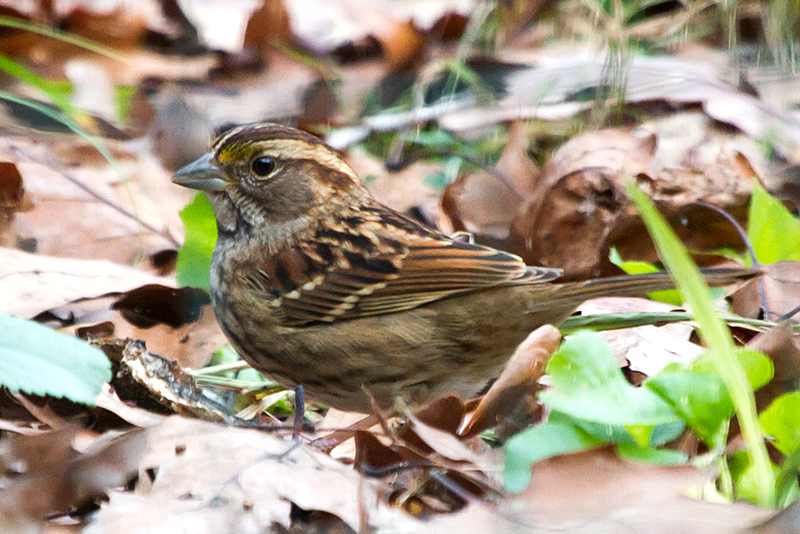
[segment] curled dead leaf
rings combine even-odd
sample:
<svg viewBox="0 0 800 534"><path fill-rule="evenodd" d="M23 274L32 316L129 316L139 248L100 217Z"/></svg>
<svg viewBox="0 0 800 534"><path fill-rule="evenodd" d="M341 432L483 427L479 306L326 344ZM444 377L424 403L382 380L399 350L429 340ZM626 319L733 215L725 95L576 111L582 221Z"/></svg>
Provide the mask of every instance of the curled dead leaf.
<svg viewBox="0 0 800 534"><path fill-rule="evenodd" d="M517 121L511 125L507 144L497 163L493 168L480 172L461 175L445 189L441 202L442 210L449 219L452 231L465 231L476 235L477 241L503 248L507 248L512 223L525 199L533 193L538 175L540 170L527 154L527 138L524 123Z"/></svg>
<svg viewBox="0 0 800 534"><path fill-rule="evenodd" d="M544 325L530 334L515 351L499 378L494 382L487 393L480 399L479 404L460 430L460 436L473 436L485 429L496 425L499 419L514 413L527 396L531 395L536 391L539 379L543 376L549 358L557 349L561 341L561 335L558 329L551 325Z"/></svg>
<svg viewBox="0 0 800 534"><path fill-rule="evenodd" d="M621 130L605 130L577 136L561 147L544 167L536 190L527 200L513 226L512 235L516 251L530 264L559 267L565 270L564 280L580 279L612 274L616 271L608 260L608 250L615 246L625 260L657 261L658 257L640 217L624 191L626 181L634 178L656 203L660 210L690 249L700 251L726 248L741 249L743 245L734 228L715 211L696 204L702 202L730 214L739 221L745 218L755 174L745 157L738 153L721 154L712 165L651 170L651 166L656 147L656 136L640 138Z"/></svg>

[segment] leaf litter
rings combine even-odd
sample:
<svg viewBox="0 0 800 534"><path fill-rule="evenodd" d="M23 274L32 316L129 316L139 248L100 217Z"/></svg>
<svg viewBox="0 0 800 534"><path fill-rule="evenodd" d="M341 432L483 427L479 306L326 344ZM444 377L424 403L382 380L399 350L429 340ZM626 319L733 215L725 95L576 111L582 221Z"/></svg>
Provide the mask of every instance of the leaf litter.
<svg viewBox="0 0 800 534"><path fill-rule="evenodd" d="M472 232L477 240L514 251L533 263L565 268L570 278L616 273L608 254L613 246L625 260L656 261L652 247L622 190L626 176L643 184L704 264L741 253L744 245L734 228L701 201L746 222L754 181L776 188L776 164L752 149L778 130L772 146L787 162L796 164L796 123L775 97L761 99L726 83L726 68L686 57L631 56L624 100L629 110L656 110L656 128L621 127L578 134L565 121L578 121L595 103L578 95L606 85L605 55L582 47L527 49L513 17L527 20L539 10L502 6L501 61L469 62L481 75L467 82L457 64L439 61L479 41L469 23L480 18L471 2L364 8L346 1L318 5L314 16L339 16L340 33L318 22L300 1L242 3L237 24L219 25L212 5L203 16L191 15L182 1L170 12L151 2L106 11L77 2L73 11L60 4L48 15L76 34L125 49L128 62L96 57L72 74L76 102L101 83L134 85L128 124L117 124L109 94L86 105L109 125L92 131L141 139L108 142L125 175L122 179L83 143L63 134L38 134L7 105L0 148L0 223L3 312L48 322L100 343L125 346L147 393L120 395L125 386L104 387L92 409L56 399L20 396L0 401L1 427L40 441L23 442L5 432L0 449L37 453L3 456L3 525L19 530L52 529L70 511L78 528L88 532L192 529L201 532L295 532L310 528L338 531L545 531L588 532L631 531L733 532L770 515L745 504L713 504L681 496L699 485L713 495L714 468L636 463L607 446L550 457L530 467L531 482L521 494L509 495L501 483L502 455L492 440L504 441L532 423L561 426L562 436L591 436L592 429L568 427L535 393L553 386L545 371L561 337L554 328L533 334L515 353L506 370L481 399L444 398L423 409L400 407L400 417L379 413L352 425L308 412L319 428L273 427L291 417L291 394L198 386L183 369L203 367L223 341L200 291L189 307L185 290L176 290L169 260L156 278L156 255L172 256L182 238L177 213L189 197L169 184L169 171L204 152L206 139L230 122L292 119L318 133L336 134L338 126L366 145L382 132L401 132L407 141L433 124L447 129L462 149L500 123L502 152L465 162L441 194L430 178L446 164L436 150L402 170L387 168L385 155L351 146L345 155L362 176L375 175L369 186L387 204L447 230ZM636 384L670 365L690 365L700 349L687 325L667 325L617 335L617 363ZM785 323L750 342L775 361L775 379L758 393L760 405L772 405L762 422L786 455L792 438L779 432L791 409L797 374L795 339ZM0 50L14 58L29 56L37 72L56 77L86 58L87 52L15 30L0 38ZM766 302L770 320L794 310L793 259L766 266L764 299L752 288L733 297L742 316L759 317ZM361 114L362 100L372 87L384 84L401 70L413 80L385 108L411 99L411 110ZM161 414L177 412L201 419L233 421L237 399L272 406L277 416L249 408L253 428L238 428ZM679 8L676 15L631 27L639 38L669 35L692 18ZM682 125L671 137L664 124L680 114L706 119L690 136ZM774 90L763 76L767 69L749 68L747 75L761 91ZM690 137L689 149L669 152L674 137ZM461 40L455 47L440 29L450 23ZM89 417L78 431L60 418ZM790 515L790 509L754 531L771 528ZM649 309L634 301L612 311ZM494 99L492 76L504 72ZM44 21L35 10L18 16ZM117 445L108 437L125 430ZM554 136L562 147L550 154ZM446 91L431 90L443 79ZM29 97L48 97L25 88ZM296 38L309 49L294 48Z"/></svg>

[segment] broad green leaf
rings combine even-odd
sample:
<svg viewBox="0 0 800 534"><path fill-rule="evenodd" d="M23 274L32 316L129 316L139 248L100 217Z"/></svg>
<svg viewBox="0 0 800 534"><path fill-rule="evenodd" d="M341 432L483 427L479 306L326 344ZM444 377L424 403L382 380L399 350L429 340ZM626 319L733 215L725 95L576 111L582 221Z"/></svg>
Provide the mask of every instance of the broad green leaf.
<svg viewBox="0 0 800 534"><path fill-rule="evenodd" d="M552 412L549 420L568 421L580 428L590 435L602 442L635 446L660 446L678 437L683 431L685 427L683 421L678 420L668 423L657 425L653 427L649 426L639 427L632 425L627 427L596 423L574 418L559 412ZM647 436L648 440L645 443L641 436Z"/></svg>
<svg viewBox="0 0 800 534"><path fill-rule="evenodd" d="M672 405L675 410L696 434L701 439L712 449L724 446L727 439L727 424L733 413L733 404L724 383L717 373L711 358L706 352L690 366L670 365L657 375L645 381L644 385L649 388ZM769 382L773 373L773 366L769 358L755 351L736 349L735 353L753 389L757 389Z"/></svg>
<svg viewBox="0 0 800 534"><path fill-rule="evenodd" d="M624 261L616 249L612 249L609 255L610 262L621 268L625 273L630 275L650 273L661 271L656 266L650 263L642 261ZM651 299L673 305L680 306L683 300L679 292L674 290L669 290L650 292L648 295Z"/></svg>
<svg viewBox="0 0 800 534"><path fill-rule="evenodd" d="M547 423L534 426L523 431L510 439L505 446L505 457L504 482L507 489L513 492L522 492L528 485L531 478L531 465L542 460L555 456L587 449L603 444L575 426L567 423L548 421Z"/></svg>
<svg viewBox="0 0 800 534"><path fill-rule="evenodd" d="M759 420L765 433L773 438L773 444L784 455L789 456L800 450L800 391L794 391L776 398L767 409L760 414Z"/></svg>
<svg viewBox="0 0 800 534"><path fill-rule="evenodd" d="M191 202L179 213L185 229L185 241L178 254L177 271L177 280L180 286L187 286L198 287L209 291L209 273L212 255L217 236L216 220L210 203L204 193L198 193Z"/></svg>
<svg viewBox="0 0 800 534"><path fill-rule="evenodd" d="M720 377L714 373L699 373L688 370L673 371L665 370L643 384L668 402L700 439L706 442L711 449L724 446L727 435L727 424L733 413L733 405Z"/></svg>
<svg viewBox="0 0 800 534"><path fill-rule="evenodd" d="M617 450L621 457L636 462L645 462L650 464L663 465L678 465L685 464L688 459L687 455L674 450L664 449L658 449L642 447L637 447L623 444L618 446Z"/></svg>
<svg viewBox="0 0 800 534"><path fill-rule="evenodd" d="M760 352L742 348L734 348L733 353L735 359L743 370L750 387L754 391L764 386L772 379L774 371L773 361ZM714 373L716 371L711 351L707 351L700 356L691 366L692 371L700 373Z"/></svg>
<svg viewBox="0 0 800 534"><path fill-rule="evenodd" d="M761 264L769 264L785 260L800 261L800 224L794 216L776 199L756 183L751 199L748 223L748 237L754 248L756 257Z"/></svg>
<svg viewBox="0 0 800 534"><path fill-rule="evenodd" d="M680 420L670 406L653 392L645 388L637 388L628 383L620 370L614 357L601 337L596 333L584 331L569 336L548 363L547 374L551 377L552 387L540 395L540 400L552 408L576 418L605 425L631 427L652 427Z"/></svg>
<svg viewBox="0 0 800 534"><path fill-rule="evenodd" d="M783 507L787 506L795 501L800 493L800 488L798 485L798 475L800 472L800 450L794 450L796 451L788 456L780 467L777 484L777 490L778 498L777 503L778 507Z"/></svg>
<svg viewBox="0 0 800 534"><path fill-rule="evenodd" d="M94 399L104 383L111 379L110 361L101 350L77 338L59 333L35 322L0 314L0 385L14 391L21 391L35 395L61 397L88 405L94 405Z"/></svg>

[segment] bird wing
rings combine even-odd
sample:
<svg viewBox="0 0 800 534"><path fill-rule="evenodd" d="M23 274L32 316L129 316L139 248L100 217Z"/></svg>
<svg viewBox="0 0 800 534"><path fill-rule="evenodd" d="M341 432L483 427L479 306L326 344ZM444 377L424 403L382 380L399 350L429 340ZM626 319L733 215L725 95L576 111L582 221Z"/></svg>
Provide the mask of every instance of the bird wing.
<svg viewBox="0 0 800 534"><path fill-rule="evenodd" d="M544 283L559 277L561 270L529 267L517 256L479 245L456 242L444 236L435 237L412 234L400 239L386 239L373 250L346 245L354 240L340 239L333 240L340 248L327 247L318 240L308 244L300 255L308 262L322 261L328 268L293 290L285 292L280 299L280 308L284 315L283 323L287 325L299 325L315 322L330 322L367 316L392 313L417 307L452 295L500 285L522 285Z"/></svg>

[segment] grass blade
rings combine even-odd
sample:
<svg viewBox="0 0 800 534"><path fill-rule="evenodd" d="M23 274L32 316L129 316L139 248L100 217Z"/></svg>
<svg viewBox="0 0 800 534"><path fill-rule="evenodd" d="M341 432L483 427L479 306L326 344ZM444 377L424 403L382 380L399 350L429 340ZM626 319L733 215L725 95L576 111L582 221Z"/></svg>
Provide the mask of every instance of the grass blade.
<svg viewBox="0 0 800 534"><path fill-rule="evenodd" d="M675 280L677 287L690 306L699 327L700 334L709 350L709 355L726 386L734 405L754 476L757 481L757 501L760 506L769 508L775 506L775 476L767 452L762 431L758 421L753 391L735 353L736 348L724 322L718 315L708 294L708 288L685 248L651 201L632 180L628 186L628 192L638 207L662 260Z"/></svg>

